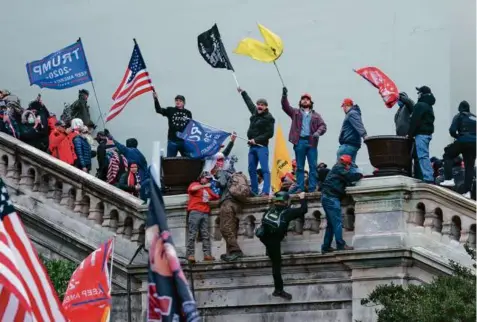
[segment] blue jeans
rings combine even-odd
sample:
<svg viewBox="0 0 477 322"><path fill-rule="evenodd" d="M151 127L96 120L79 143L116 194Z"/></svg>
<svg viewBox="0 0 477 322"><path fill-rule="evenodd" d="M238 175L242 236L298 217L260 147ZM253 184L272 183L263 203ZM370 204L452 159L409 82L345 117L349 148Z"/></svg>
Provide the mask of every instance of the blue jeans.
<svg viewBox="0 0 477 322"><path fill-rule="evenodd" d="M420 169L422 174L423 180L426 182L434 182L433 171L429 155L429 147L432 136L430 135L415 135L415 144L416 152Z"/></svg>
<svg viewBox="0 0 477 322"><path fill-rule="evenodd" d="M188 153L186 152L184 142L182 141L170 141L169 139L167 146L167 157L176 157L179 152L180 152L181 156L186 157L188 157Z"/></svg>
<svg viewBox="0 0 477 322"><path fill-rule="evenodd" d="M359 148L348 144L343 144L339 146L337 153L337 160L339 160L342 155L350 155L352 159L353 164L354 163L356 162L356 158Z"/></svg>
<svg viewBox="0 0 477 322"><path fill-rule="evenodd" d="M251 184L251 188L252 192L256 195L258 194L258 183L257 168L259 163L263 174L264 184L262 193L268 195L270 192L270 181L269 158L269 151L268 147L253 146L249 148L248 159L248 168Z"/></svg>
<svg viewBox="0 0 477 322"><path fill-rule="evenodd" d="M330 247L334 237L336 239L336 243L337 249L343 249L346 244L343 239L342 226L342 216L340 198L323 194L321 200L322 206L326 214L327 224L323 243L321 247L322 251L328 251Z"/></svg>
<svg viewBox="0 0 477 322"><path fill-rule="evenodd" d="M297 181L297 186L301 191L305 192L305 177L304 179L305 162L308 158L309 172L308 192L314 192L317 187L317 162L318 152L317 147L314 147L309 144L309 140L305 139L300 139L298 144L294 145L295 157L297 165L296 175Z"/></svg>

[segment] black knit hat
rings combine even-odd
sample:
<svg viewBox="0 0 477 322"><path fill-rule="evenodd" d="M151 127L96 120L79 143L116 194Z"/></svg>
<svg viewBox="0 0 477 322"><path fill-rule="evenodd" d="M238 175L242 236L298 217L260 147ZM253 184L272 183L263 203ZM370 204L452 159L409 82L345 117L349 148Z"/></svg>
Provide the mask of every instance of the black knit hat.
<svg viewBox="0 0 477 322"><path fill-rule="evenodd" d="M175 98L175 100L180 100L184 102L184 105L186 101L184 96L182 95L177 95Z"/></svg>

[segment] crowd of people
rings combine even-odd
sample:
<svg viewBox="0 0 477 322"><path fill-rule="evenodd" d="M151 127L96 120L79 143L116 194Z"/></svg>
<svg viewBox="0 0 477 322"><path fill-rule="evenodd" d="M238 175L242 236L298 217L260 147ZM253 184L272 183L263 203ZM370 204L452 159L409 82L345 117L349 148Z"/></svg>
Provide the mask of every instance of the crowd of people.
<svg viewBox="0 0 477 322"><path fill-rule="evenodd" d="M147 187L148 173L146 157L138 150L138 141L134 138L128 139L125 145L115 140L108 130L100 131L93 137L96 126L91 120L88 102L89 92L82 88L78 94L78 99L71 104L65 106L62 115L58 117L49 111L43 102L39 94L36 99L29 103L27 108L23 108L19 98L6 90L0 90L0 131L8 134L54 157L87 173L92 173L92 159L97 158L98 167L95 172L96 177L125 191L145 201L147 200Z"/></svg>
<svg viewBox="0 0 477 322"><path fill-rule="evenodd" d="M358 104L346 97L341 104L344 116L338 140L340 144L336 154L336 163L330 168L317 160L319 140L327 132L327 124L315 109L311 94L303 93L296 108L289 103L287 87L282 89L281 103L283 112L291 118L291 124L288 137L296 156L292 162L292 171L283 175L281 189L272 193L269 163L269 142L274 137L275 120L268 108L268 100L261 98L254 103L247 92L238 88L250 113L250 123L247 134L249 148L248 157L248 178L234 167L238 157L231 154L236 138L234 132L225 150L205 159L203 170L196 182L192 182L188 188L188 225L187 256L191 264L195 262L195 243L198 236L203 243L204 261L213 261L209 232L210 201L219 200L220 231L226 243L226 252L220 256L223 261L234 261L245 255L237 241L238 217L247 198L257 196L266 196L272 198L272 206L264 214L256 234L263 243L272 262L275 290L273 295L291 300L291 295L284 291L281 275L281 261L280 242L284 237L292 220L303 217L307 211L306 192L321 191L321 202L326 215L327 226L321 249L322 253L353 249L343 240L342 231L341 199L345 194L345 189L362 178L362 173L355 163L356 157L367 134ZM92 171L92 157L97 159L96 177L148 202L148 166L145 158L138 148L138 141L133 138L126 140L125 145L115 140L108 130L98 131L93 138L96 126L91 120L88 103L89 91L82 89L75 103L66 106L60 118L49 112L39 96L25 108L21 106L19 98L6 90L0 91L1 131L25 142L87 173ZM429 147L434 131L434 95L428 85L417 88L417 104L405 93L400 93L395 116L396 135L406 137L413 142L412 154L413 166L409 164L408 174L425 182L452 188L467 197L475 199L476 119L466 101L461 102L448 131L455 141L444 149L443 159L429 157ZM175 107L161 107L158 96L154 91L153 96L155 111L168 119L167 157L188 156L187 146L177 133L183 131L192 117L192 112L185 107L186 99L182 94L175 97ZM299 208L290 208L290 196L297 194L302 202ZM304 170L307 161L309 171ZM336 248L331 247L334 238Z"/></svg>

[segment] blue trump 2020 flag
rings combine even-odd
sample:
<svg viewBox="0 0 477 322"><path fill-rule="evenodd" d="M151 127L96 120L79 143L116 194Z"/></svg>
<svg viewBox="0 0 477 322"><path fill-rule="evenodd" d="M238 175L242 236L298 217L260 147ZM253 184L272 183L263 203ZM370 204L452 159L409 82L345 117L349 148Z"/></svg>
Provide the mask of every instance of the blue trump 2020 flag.
<svg viewBox="0 0 477 322"><path fill-rule="evenodd" d="M185 141L185 148L191 158L205 158L216 154L220 149L222 144L229 135L230 137L230 133L210 127L193 120L190 120L188 124L182 133L178 132L177 135Z"/></svg>
<svg viewBox="0 0 477 322"><path fill-rule="evenodd" d="M88 66L87 61L81 40L80 39L75 43L47 56L40 60L34 61L26 64L26 67L30 82L30 85L37 85L41 88L59 89L64 89L80 85L84 83L92 81L92 77Z"/></svg>
<svg viewBox="0 0 477 322"><path fill-rule="evenodd" d="M201 322L196 302L190 289L187 280L181 267L174 245L171 234L168 228L164 202L161 191L158 184L159 180L158 169L152 166L150 176L150 203L146 226L146 241L148 245L149 253L148 278L148 305L147 322Z"/></svg>

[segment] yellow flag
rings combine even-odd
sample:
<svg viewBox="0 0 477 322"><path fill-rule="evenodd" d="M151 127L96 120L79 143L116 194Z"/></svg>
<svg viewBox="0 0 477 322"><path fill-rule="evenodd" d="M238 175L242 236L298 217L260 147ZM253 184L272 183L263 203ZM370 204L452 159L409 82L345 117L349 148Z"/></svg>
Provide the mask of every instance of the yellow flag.
<svg viewBox="0 0 477 322"><path fill-rule="evenodd" d="M290 156L287 148L286 141L282 129L280 125L278 125L275 134L275 141L274 156L271 175L271 185L274 192L280 191L281 185L281 178L287 173L292 172L292 164Z"/></svg>
<svg viewBox="0 0 477 322"><path fill-rule="evenodd" d="M248 56L256 60L263 62L272 62L276 60L280 57L283 52L283 44L280 38L272 32L262 25L258 24L261 33L265 41L265 43L255 39L251 38L246 38L242 40L234 51L234 53Z"/></svg>
<svg viewBox="0 0 477 322"><path fill-rule="evenodd" d="M266 44L270 47L277 59L280 57L283 52L283 44L281 38L279 37L271 31L259 23L258 26Z"/></svg>

